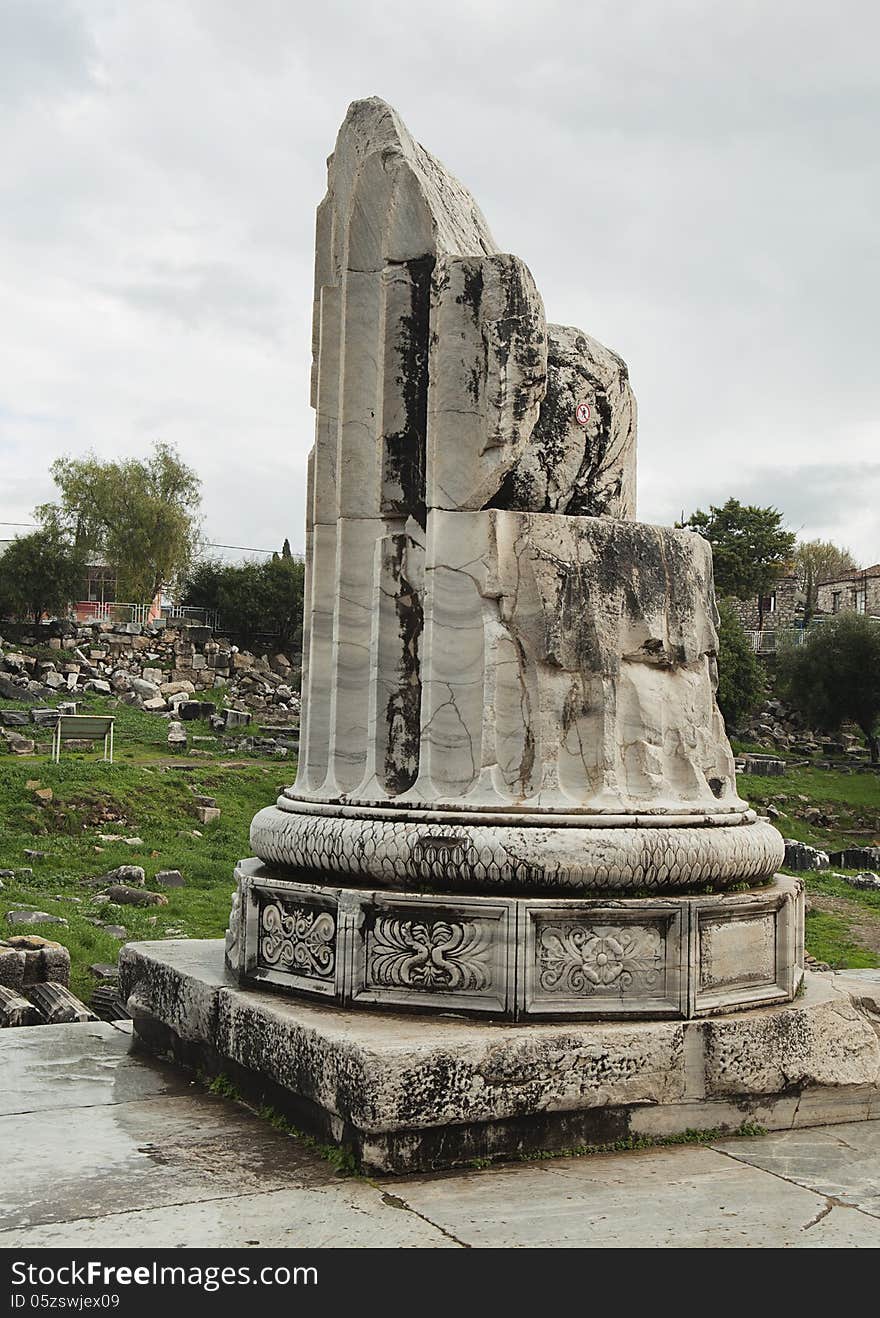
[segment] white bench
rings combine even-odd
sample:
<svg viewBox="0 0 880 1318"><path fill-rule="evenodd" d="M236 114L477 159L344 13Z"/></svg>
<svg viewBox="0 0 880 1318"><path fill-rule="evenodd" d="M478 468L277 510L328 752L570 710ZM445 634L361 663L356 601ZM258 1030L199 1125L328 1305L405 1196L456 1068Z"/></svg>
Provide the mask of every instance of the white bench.
<svg viewBox="0 0 880 1318"><path fill-rule="evenodd" d="M114 716L96 715L80 715L60 714L55 726L52 747L52 760L57 763L60 759L62 740L67 738L83 740L99 741L103 740L104 746L103 760L113 763Z"/></svg>

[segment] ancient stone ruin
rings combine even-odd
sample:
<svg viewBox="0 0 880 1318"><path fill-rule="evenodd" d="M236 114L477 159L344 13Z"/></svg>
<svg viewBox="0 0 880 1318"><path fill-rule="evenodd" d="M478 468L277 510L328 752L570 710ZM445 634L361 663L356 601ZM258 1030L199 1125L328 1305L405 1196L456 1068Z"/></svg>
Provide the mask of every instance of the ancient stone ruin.
<svg viewBox="0 0 880 1318"><path fill-rule="evenodd" d="M379 99L352 104L340 131L317 224L312 384L318 429L309 462L301 747L296 783L252 821L253 858L238 865L224 969L218 942L126 945L120 957L121 983L140 1038L187 1064L231 1071L237 1084L354 1151L362 1166L401 1171L594 1141L759 1120L768 1126L866 1115L878 1084L877 1038L857 1001L813 977L803 996L803 884L773 875L783 858L782 837L737 795L734 762L715 701L717 637L710 548L698 535L635 522L635 405L624 362L580 330L547 324L542 299L523 261L498 251L474 201Z"/></svg>
<svg viewBox="0 0 880 1318"><path fill-rule="evenodd" d="M318 428L309 467L301 748L296 784L253 820L252 844L259 861L242 866L228 961L245 982L264 981L343 1002L417 1006L505 1015L692 1015L704 1005L789 999L797 988L798 888L788 880L737 895L714 895L769 881L783 856L779 834L738 798L732 755L714 698L717 644L710 547L693 533L638 524L635 515L635 403L624 362L579 329L547 324L541 297L523 261L498 251L474 200L409 134L389 106L369 100L353 106L340 132L317 222L313 389Z"/></svg>

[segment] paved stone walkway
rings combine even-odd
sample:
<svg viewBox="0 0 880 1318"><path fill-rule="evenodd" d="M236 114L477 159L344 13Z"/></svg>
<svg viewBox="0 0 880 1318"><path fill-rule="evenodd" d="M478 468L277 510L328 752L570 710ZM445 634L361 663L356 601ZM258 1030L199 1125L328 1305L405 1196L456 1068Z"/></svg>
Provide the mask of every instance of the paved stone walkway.
<svg viewBox="0 0 880 1318"><path fill-rule="evenodd" d="M132 1051L129 1028L98 1024L11 1029L0 1032L0 1142L7 1171L0 1195L0 1247L320 1246L430 1248L485 1247L877 1247L880 1243L880 1120L721 1141L710 1147L680 1146L381 1181L338 1175L323 1159L232 1102L207 1094L182 1073Z"/></svg>

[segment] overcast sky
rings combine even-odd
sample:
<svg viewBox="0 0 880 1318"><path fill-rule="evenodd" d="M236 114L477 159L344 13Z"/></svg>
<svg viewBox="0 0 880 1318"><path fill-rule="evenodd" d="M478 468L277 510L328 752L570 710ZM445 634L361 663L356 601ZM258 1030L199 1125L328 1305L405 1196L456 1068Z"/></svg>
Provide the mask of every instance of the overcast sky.
<svg viewBox="0 0 880 1318"><path fill-rule="evenodd" d="M875 0L633 0L443 0L320 0L0 0L0 522L26 522L35 503L53 496L48 464L59 454L144 455L155 438L173 442L201 475L207 538L260 549L302 542L304 476L313 425L308 399L314 210L325 188L325 163L350 100L376 94L396 105L413 134L474 192L500 247L524 258L542 291L549 319L579 326L626 358L639 404L639 518L662 523L730 496L780 507L793 530L846 544L864 564L880 561L880 371L878 365L880 166L880 9Z"/></svg>

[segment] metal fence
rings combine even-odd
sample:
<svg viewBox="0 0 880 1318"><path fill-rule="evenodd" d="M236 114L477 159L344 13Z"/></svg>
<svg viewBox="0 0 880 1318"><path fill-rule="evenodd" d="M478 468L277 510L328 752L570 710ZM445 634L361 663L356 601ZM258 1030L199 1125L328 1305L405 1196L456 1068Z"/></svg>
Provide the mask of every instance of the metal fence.
<svg viewBox="0 0 880 1318"><path fill-rule="evenodd" d="M103 602L84 602L76 605L77 620L82 622L95 621L104 621L112 623L124 623L131 622L145 625L149 620L152 606L130 602L105 601ZM220 630L220 621L218 611L190 606L168 605L161 609L161 618L171 621L187 621Z"/></svg>
<svg viewBox="0 0 880 1318"><path fill-rule="evenodd" d="M750 642L752 650L755 654L773 654L782 649L803 644L809 633L806 629L781 629L777 630L747 631L746 635Z"/></svg>
<svg viewBox="0 0 880 1318"><path fill-rule="evenodd" d="M760 655L773 655L784 649L803 645L813 633L831 620L831 619L816 620L807 628L797 628L754 630L747 630L745 634L750 643L753 653ZM880 626L880 618L872 618L870 620Z"/></svg>

